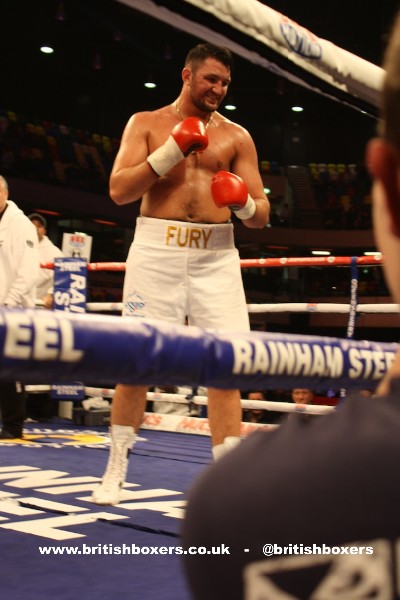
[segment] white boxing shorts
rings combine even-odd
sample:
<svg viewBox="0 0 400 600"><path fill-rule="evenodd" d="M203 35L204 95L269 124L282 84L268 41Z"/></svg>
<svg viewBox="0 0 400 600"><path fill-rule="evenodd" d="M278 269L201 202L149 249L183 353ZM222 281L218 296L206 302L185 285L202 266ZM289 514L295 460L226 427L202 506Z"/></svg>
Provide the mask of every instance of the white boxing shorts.
<svg viewBox="0 0 400 600"><path fill-rule="evenodd" d="M183 325L187 316L189 324L205 328L246 331L250 329L248 313L242 280L239 255L234 243L233 224L202 224L143 217L138 217L134 238L127 258L123 297L123 315L163 320Z"/></svg>

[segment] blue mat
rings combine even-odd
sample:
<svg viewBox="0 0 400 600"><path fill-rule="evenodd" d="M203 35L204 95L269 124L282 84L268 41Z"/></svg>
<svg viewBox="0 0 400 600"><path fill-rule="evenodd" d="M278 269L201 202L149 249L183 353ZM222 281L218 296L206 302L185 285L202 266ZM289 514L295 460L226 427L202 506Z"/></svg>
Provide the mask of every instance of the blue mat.
<svg viewBox="0 0 400 600"><path fill-rule="evenodd" d="M113 600L120 596L145 600L190 600L181 566L179 534L185 507L186 492L197 475L211 461L210 440L202 436L143 430L130 458L126 489L121 503L114 507L98 507L90 501L91 491L103 473L108 454L108 436L106 428L84 429L58 423L54 425L26 426L24 443L0 442L0 538L3 551L0 563L0 584L7 600L24 599L28 596L43 599L56 597L60 600L93 599Z"/></svg>

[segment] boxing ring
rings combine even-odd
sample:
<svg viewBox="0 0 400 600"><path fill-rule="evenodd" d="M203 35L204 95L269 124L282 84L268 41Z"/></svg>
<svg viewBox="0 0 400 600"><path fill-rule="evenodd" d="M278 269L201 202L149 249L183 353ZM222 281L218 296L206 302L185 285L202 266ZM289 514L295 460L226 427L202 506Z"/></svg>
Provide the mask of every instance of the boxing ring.
<svg viewBox="0 0 400 600"><path fill-rule="evenodd" d="M397 343L352 340L358 314L398 313L398 306L393 304L358 304L357 289L358 282L357 269L366 265L381 265L383 260L380 254L370 257L320 257L265 259L242 259L241 268L264 268L324 266L349 267L350 300L348 304L322 303L304 303L248 304L249 313L286 312L338 313L348 315L346 338L340 338L252 331L247 333L206 330L195 327L98 313L121 312L123 303L87 303L86 309L93 312L82 314L60 311L0 309L0 380L23 380L29 393L62 388L58 400L63 400L62 389L78 382L88 400L95 398L112 399L116 382L153 387L172 386L189 388L191 393L148 392L148 402L166 402L189 407L207 407L207 397L196 393L197 387L236 388L244 390L307 388L314 390L334 390L344 402L347 389L373 390L391 365L398 347ZM209 436L210 431L205 411L194 417L188 409L187 414L167 414L154 410L145 414L142 427L146 430L175 432ZM278 413L300 412L305 414L322 415L337 410L333 405L302 405L272 400L256 401L241 399L242 408ZM125 271L125 263L90 263L85 265L88 273L102 271ZM258 428L273 429L280 425L242 422L241 433L244 438ZM62 263L75 259L58 259ZM42 268L55 268L52 263ZM68 418L73 418L72 408Z"/></svg>
<svg viewBox="0 0 400 600"><path fill-rule="evenodd" d="M155 386L217 387L226 388L237 387L242 390L305 387L315 390L346 389L373 389L389 368L398 344L352 340L358 314L398 313L398 306L393 304L357 304L358 266L382 265L383 259L379 252L375 256L351 257L323 257L251 259L241 259L241 268L264 268L324 266L328 268L334 266L349 267L350 302L346 304L328 303L306 303L248 304L249 313L284 312L340 313L348 315L347 335L344 339L279 333L206 331L195 327L102 314L92 312L121 312L123 303L87 303L86 308L90 313L75 315L67 312L21 311L3 310L0 317L0 340L2 351L0 379L24 378L30 392L35 390L35 385L79 381L84 382L86 396L113 398L112 384L121 383ZM210 435L206 418L163 415L157 420L147 412L144 428L158 428L170 431L186 431ZM331 406L298 406L291 403L270 401L256 402L242 399L242 407L278 412L303 412L313 414L325 414L334 410ZM206 406L205 396L155 393L149 392L147 399ZM87 263L87 273L102 271L125 271L125 263ZM243 435L256 428L242 423ZM54 268L51 263L42 268Z"/></svg>
<svg viewBox="0 0 400 600"><path fill-rule="evenodd" d="M101 312L122 312L122 302L87 302L86 309L89 313L75 321L73 315L64 313L62 317L69 317L64 323L59 312L52 312L52 318L56 319L59 341L62 345L61 330L70 328L71 357L68 366L55 359L52 364L58 378L66 368L66 377L81 377L86 371L89 378L93 377L88 363L97 359L102 370L101 378L111 384L117 382L152 384L151 380L155 372L161 376L160 385L201 385L219 387L229 384L228 377L237 376L237 384L243 390L262 383L270 387L271 382L277 386L299 384L298 375L307 379L307 384L329 387L335 378L341 378L352 387L363 387L368 377L365 370L360 384L358 375L346 373L346 369L351 369L349 356L339 357L341 367L325 373L324 368L317 368L313 373L310 366L299 369L289 368L288 357L282 358L284 366L277 366L278 358L272 359L278 348L296 354L298 347L308 348L309 358L315 357L316 349L337 348L348 348L350 334L346 340L313 336L297 336L289 334L272 334L257 332L229 334L221 331L203 331L194 327L176 326L158 321L139 322L134 319L94 314ZM242 268L268 268L321 266L325 267L342 266L350 268L349 288L350 292L349 303L288 302L284 303L248 304L249 313L313 312L349 314L349 324L359 314L398 313L399 307L395 304L358 304L357 290L358 284L357 267L382 265L383 257L378 253L373 256L351 257L313 257L242 259L240 263ZM256 356L255 346L264 347L269 366L239 366L238 348L243 348L247 343L253 349L245 357ZM87 272L112 271L125 271L125 262L87 263ZM118 350L118 343L112 341L113 336L120 337L133 354L129 356ZM116 363L110 372L107 358L102 356L101 348L106 345ZM233 350L235 356L228 369L224 370L222 355ZM36 318L43 317L42 313L27 311L34 331ZM214 357L220 357L214 371L208 363L207 352ZM158 365L152 374L152 368L145 364L145 354ZM18 311L13 316L6 311L4 319L9 322L18 321ZM133 362L127 370L121 363L124 355ZM48 370L37 367L39 377L48 376ZM386 345L371 343L371 352ZM36 369L32 367L35 352L30 354L29 368ZM351 342L364 348L368 342ZM53 268L54 264L46 264L42 268ZM73 340L78 339L77 348L73 348ZM91 333L84 335L86 326ZM176 373L168 373L170 368Z"/></svg>
<svg viewBox="0 0 400 600"><path fill-rule="evenodd" d="M154 597L154 578L164 589L163 600L189 600L190 596L175 548L179 546L187 492L192 482L211 461L208 419L170 414L147 413L128 466L127 479L118 506L98 507L91 502L91 493L100 480L108 456L109 442L106 425L87 427L64 422L26 424L23 439L0 441L0 531L3 541L24 563L30 565L29 585L54 595L60 585L76 593L87 576L88 552L96 553L96 572L88 598L114 598L116 586L120 592L150 599ZM290 387L369 389L375 387L390 366L398 347L397 343L382 343L341 338L259 332L226 332L106 314L0 308L0 380L19 379L41 391L54 383L85 381L85 396L111 398L114 390L108 386L117 382L154 385L236 387L247 389ZM298 406L293 404L242 400L243 407L288 412L296 411L320 416L338 409L331 406ZM147 399L206 405L205 396L151 392ZM3 568L9 573L8 580L20 592L26 584L16 577L11 551L3 558ZM242 423L242 436L251 435L259 426L272 431L277 425ZM358 312L349 310L355 299L354 293L345 310L351 318ZM64 558L51 553L52 547L69 553ZM160 557L157 548L168 548L169 555ZM42 574L45 567L49 573L44 585ZM254 310L269 310L267 304ZM157 556L149 557L152 547ZM96 263L93 270L104 268ZM111 555L115 548L121 555Z"/></svg>

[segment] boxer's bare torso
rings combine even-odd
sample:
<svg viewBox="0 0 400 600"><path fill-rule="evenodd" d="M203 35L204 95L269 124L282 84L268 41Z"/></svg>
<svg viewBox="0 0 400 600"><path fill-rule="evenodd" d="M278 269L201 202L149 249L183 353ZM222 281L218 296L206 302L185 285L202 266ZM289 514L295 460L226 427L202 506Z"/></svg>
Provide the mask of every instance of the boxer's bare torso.
<svg viewBox="0 0 400 600"><path fill-rule="evenodd" d="M194 222L214 223L225 222L229 219L231 211L218 209L212 199L210 189L211 179L217 171L230 169L236 155L236 145L244 135L241 128L223 117L214 112L206 125L209 142L206 150L198 153L193 153L175 167L165 176L157 181L142 198L141 214L145 216ZM163 143L168 136L172 128L181 120L174 107L170 106L148 115L143 115L143 121L147 124L149 153L153 151Z"/></svg>
<svg viewBox="0 0 400 600"><path fill-rule="evenodd" d="M143 216L192 222L221 223L228 221L230 217L230 210L217 208L211 197L210 186L213 175L220 170L231 170L240 152L240 148L246 146L247 132L240 126L228 120L218 113L212 113L210 118L206 123L206 130L209 141L207 149L199 153L193 153L173 168L164 176L156 180L147 192L143 194L141 212ZM175 107L175 103L152 112L138 113L132 117L127 127L127 138L124 154L134 156L140 146L146 149L146 157L165 142L174 126L182 120Z"/></svg>
<svg viewBox="0 0 400 600"><path fill-rule="evenodd" d="M214 174L220 171L230 171L245 180L250 196L265 205L261 215L261 227L265 222L266 200L258 167L257 152L253 141L247 130L226 118L216 110L226 93L230 78L230 71L218 61L207 58L194 74L188 69L184 69L184 84L180 96L172 103L154 111L138 112L131 117L126 126L110 179L110 193L116 204L125 204L142 199L141 214L147 217L201 223L224 223L230 219L231 213L228 207L218 208L212 200L210 185ZM162 177L158 177L147 161L148 156L165 144L175 126L188 117L196 117L204 123L209 146L203 151L191 154L167 171ZM258 217L247 222L248 226L260 226Z"/></svg>

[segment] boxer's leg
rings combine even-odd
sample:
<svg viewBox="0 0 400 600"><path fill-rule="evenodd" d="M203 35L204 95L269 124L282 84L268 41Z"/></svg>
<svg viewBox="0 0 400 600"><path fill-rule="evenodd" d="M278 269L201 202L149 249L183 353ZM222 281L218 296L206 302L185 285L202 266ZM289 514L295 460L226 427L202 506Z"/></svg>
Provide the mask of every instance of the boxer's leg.
<svg viewBox="0 0 400 600"><path fill-rule="evenodd" d="M131 386L119 384L116 388L113 400L112 416L110 432L111 436L111 447L107 466L100 485L93 492L92 499L96 504L105 505L113 505L118 503L120 499L120 491L125 480L128 464L129 453L135 441L136 433L140 427L145 412L147 387Z"/></svg>
<svg viewBox="0 0 400 600"><path fill-rule="evenodd" d="M250 328L248 312L242 283L239 256L231 237L231 226L220 226L218 234L218 244L223 245L225 235L227 249L198 253L193 256L193 274L191 281L190 323L199 326L212 329L248 331ZM236 389L223 389L208 388L208 416L212 439L212 451L214 459L217 459L237 445L240 441L240 435L242 411L240 401L240 392ZM212 236L208 244L212 244Z"/></svg>
<svg viewBox="0 0 400 600"><path fill-rule="evenodd" d="M212 451L215 461L233 448L240 442L240 433L242 410L240 400L240 394L239 390L225 390L212 388L208 388L208 417L212 440Z"/></svg>
<svg viewBox="0 0 400 600"><path fill-rule="evenodd" d="M184 288L182 284L185 263L181 252L173 252L174 248L165 247L166 232L168 231L168 221L156 219L139 218L134 240L127 258L123 295L123 315L141 319L150 318L161 318L167 321L184 323L185 303ZM110 427L111 443L110 454L106 470L100 485L93 493L92 498L95 503L105 505L118 503L122 486L126 476L129 452L135 440L136 434L141 425L146 405L146 397L147 387L118 384L116 389L112 404L111 429ZM145 246L146 242L151 242L152 246Z"/></svg>

